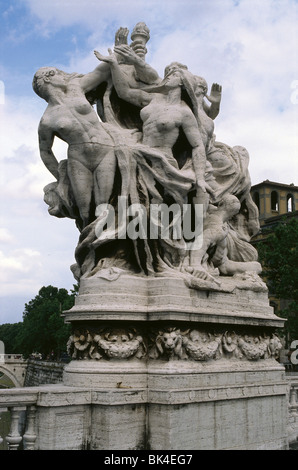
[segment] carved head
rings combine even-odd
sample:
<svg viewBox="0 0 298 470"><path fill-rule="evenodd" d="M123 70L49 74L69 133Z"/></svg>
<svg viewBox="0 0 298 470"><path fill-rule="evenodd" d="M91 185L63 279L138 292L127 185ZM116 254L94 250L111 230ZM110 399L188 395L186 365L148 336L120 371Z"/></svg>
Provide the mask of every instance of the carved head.
<svg viewBox="0 0 298 470"><path fill-rule="evenodd" d="M168 350L174 350L176 347L181 338L181 335L180 330L176 330L172 331L164 332L161 337L164 348Z"/></svg>
<svg viewBox="0 0 298 470"><path fill-rule="evenodd" d="M203 95L205 96L207 93L208 89L208 85L205 79L201 77L197 76L195 76L194 85L194 89L196 96L204 94Z"/></svg>
<svg viewBox="0 0 298 470"><path fill-rule="evenodd" d="M205 95L207 91L207 82L200 77L196 77L189 71L187 66L181 63L177 62L173 62L165 68L165 78L162 83L171 74L179 72L181 77L181 88L183 92L183 99L188 105L191 109L197 119L198 119L198 103L196 93L197 89L203 91Z"/></svg>
<svg viewBox="0 0 298 470"><path fill-rule="evenodd" d="M32 87L36 94L47 101L49 100L50 94L49 88L48 84L54 83L59 86L65 86L65 81L67 74L60 70L55 67L42 67L38 69L33 78Z"/></svg>
<svg viewBox="0 0 298 470"><path fill-rule="evenodd" d="M185 65L181 63L177 62L173 62L171 63L165 67L164 76L165 77L170 74L174 72L184 70L188 70L188 67Z"/></svg>

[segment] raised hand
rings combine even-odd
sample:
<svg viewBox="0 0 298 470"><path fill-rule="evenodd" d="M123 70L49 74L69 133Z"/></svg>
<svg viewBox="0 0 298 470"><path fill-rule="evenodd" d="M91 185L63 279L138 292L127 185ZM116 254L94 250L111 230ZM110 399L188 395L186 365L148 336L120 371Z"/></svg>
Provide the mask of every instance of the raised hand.
<svg viewBox="0 0 298 470"><path fill-rule="evenodd" d="M129 31L127 28L120 27L117 31L115 35L115 46L127 44L127 39Z"/></svg>
<svg viewBox="0 0 298 470"><path fill-rule="evenodd" d="M114 52L121 56L123 58L124 58L126 63L132 65L138 63L140 59L139 58L135 52L134 52L130 46L126 45L122 44L124 45L115 46L114 48Z"/></svg>
<svg viewBox="0 0 298 470"><path fill-rule="evenodd" d="M212 194L213 192L213 191L209 184L203 179L197 179L196 182L197 194L201 191L202 193L206 193L207 192Z"/></svg>
<svg viewBox="0 0 298 470"><path fill-rule="evenodd" d="M99 52L95 50L94 53L98 60L109 63L117 62L117 60L111 49L108 49L109 55L110 56L105 56L100 53Z"/></svg>
<svg viewBox="0 0 298 470"><path fill-rule="evenodd" d="M207 99L212 103L220 103L221 99L222 90L222 86L216 83L213 83L211 88L211 92L209 96L207 96Z"/></svg>

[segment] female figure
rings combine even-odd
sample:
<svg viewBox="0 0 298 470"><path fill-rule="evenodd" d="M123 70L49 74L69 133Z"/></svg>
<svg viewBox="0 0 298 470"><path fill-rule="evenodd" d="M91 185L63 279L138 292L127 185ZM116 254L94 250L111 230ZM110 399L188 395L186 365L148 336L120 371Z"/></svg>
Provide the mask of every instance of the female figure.
<svg viewBox="0 0 298 470"><path fill-rule="evenodd" d="M96 205L109 201L112 191L116 166L116 160L113 141L103 124L99 122L96 112L86 98L85 94L92 89L99 83L106 80L110 72L105 63L100 65L94 71L84 75L66 73L54 67L42 67L36 73L33 80L33 89L41 97L47 101L48 105L39 124L39 145L41 157L45 165L57 180L61 180L61 169L52 149L55 136L65 141L68 145L67 175L69 179L73 195L79 214L77 221L80 229L86 227L95 217L89 212L93 197Z"/></svg>
<svg viewBox="0 0 298 470"><path fill-rule="evenodd" d="M100 60L110 64L111 72L114 86L120 98L141 108L140 114L143 125L143 130L142 144L159 151L165 155L167 160L174 168L178 169L178 164L173 155L173 148L179 136L180 129L182 129L192 149L192 161L195 178L196 188L203 193L210 189L204 178L205 173L206 161L205 145L202 139L194 113L186 103L181 100L181 93L183 82L183 73L180 64L173 63L166 68L164 80L159 85L144 89L139 89L131 88L126 80L118 63L116 56L109 50L110 55L106 57L95 51L96 57Z"/></svg>

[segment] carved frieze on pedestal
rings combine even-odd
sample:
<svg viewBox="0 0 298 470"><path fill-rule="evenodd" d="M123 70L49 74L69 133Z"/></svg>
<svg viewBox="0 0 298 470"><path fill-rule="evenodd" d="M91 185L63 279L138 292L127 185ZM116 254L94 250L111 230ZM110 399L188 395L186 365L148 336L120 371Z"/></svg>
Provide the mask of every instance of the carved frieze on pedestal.
<svg viewBox="0 0 298 470"><path fill-rule="evenodd" d="M225 331L221 329L209 328L187 324L179 327L175 326L155 328L151 328L148 332L128 327L116 328L112 326L103 328L77 328L70 337L67 345L69 355L75 360L101 360L120 359L125 360L131 358L151 360L158 359L169 360L173 359L184 360L202 361L226 359L231 358L241 360L245 359L255 361L262 359L277 358L282 345L278 336L274 333L246 332Z"/></svg>

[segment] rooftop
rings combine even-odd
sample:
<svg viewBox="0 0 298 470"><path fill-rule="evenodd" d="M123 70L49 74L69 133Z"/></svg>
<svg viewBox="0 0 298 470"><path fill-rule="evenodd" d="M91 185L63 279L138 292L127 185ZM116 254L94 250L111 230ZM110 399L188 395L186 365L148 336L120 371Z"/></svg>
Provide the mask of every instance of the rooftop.
<svg viewBox="0 0 298 470"><path fill-rule="evenodd" d="M289 188L293 189L298 190L298 186L294 185L294 183L289 184L285 184L277 182L274 182L267 179L267 180L264 181L255 185L251 185L253 186L250 188L254 189L258 187L266 185L267 186L276 186L285 188Z"/></svg>

